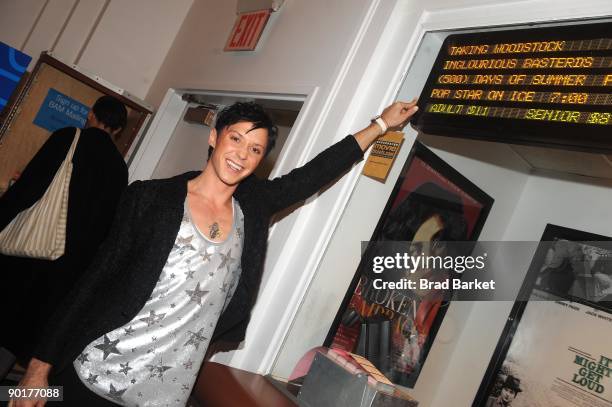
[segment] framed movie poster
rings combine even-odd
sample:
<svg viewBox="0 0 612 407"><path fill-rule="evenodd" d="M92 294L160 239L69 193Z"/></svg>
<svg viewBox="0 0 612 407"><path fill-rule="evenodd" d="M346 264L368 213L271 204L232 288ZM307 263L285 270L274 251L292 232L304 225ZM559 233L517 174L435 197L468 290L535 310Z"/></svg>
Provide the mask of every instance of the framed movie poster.
<svg viewBox="0 0 612 407"><path fill-rule="evenodd" d="M395 243L403 246L405 251L414 249L420 252L428 250L445 251L445 241L473 241L477 239L493 203L493 199L417 140L414 145L390 196L370 241L365 249L359 266L325 341L325 346L339 348L365 356L380 370L395 383L407 387L413 387L443 318L448 304L437 292L415 289L381 289L373 283L371 262L372 254L380 244ZM430 279L438 278L433 270L419 270L420 277Z"/></svg>
<svg viewBox="0 0 612 407"><path fill-rule="evenodd" d="M612 238L548 224L545 230L518 297L529 301L517 301L512 310L475 399L474 406L564 406L597 407L612 406Z"/></svg>

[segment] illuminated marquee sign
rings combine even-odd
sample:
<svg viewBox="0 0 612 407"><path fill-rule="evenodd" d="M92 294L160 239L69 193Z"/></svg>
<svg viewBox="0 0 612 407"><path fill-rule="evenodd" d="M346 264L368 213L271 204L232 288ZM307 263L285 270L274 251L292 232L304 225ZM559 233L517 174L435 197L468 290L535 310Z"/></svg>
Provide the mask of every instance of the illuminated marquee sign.
<svg viewBox="0 0 612 407"><path fill-rule="evenodd" d="M612 152L612 23L599 23L504 31L482 32L449 36L443 44L419 99L419 113L410 121L414 127L426 133L522 144L543 145L597 152Z"/></svg>

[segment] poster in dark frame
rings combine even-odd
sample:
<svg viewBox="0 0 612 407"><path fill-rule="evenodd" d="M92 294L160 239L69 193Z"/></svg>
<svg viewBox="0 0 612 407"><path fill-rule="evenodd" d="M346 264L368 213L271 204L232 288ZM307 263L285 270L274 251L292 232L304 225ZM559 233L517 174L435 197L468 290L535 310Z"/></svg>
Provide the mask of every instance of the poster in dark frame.
<svg viewBox="0 0 612 407"><path fill-rule="evenodd" d="M489 407L504 402L513 407L553 405L563 407L588 406L612 406L612 292L612 238L559 226L547 224L522 285L519 298L529 298L529 301L516 301L510 313L473 403L477 407Z"/></svg>
<svg viewBox="0 0 612 407"><path fill-rule="evenodd" d="M476 241L493 204L492 198L420 142L416 141L402 169L376 227L325 341L325 346L342 349L364 355L395 383L407 387L414 386L449 304L430 293L413 290L398 290L374 289L367 275L371 272L367 258L380 242L413 242L454 241ZM433 273L424 277L434 279Z"/></svg>

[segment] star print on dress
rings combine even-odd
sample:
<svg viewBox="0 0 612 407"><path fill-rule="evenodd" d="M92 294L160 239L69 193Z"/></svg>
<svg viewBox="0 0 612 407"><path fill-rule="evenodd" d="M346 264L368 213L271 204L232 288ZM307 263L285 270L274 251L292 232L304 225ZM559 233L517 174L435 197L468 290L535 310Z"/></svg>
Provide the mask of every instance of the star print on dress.
<svg viewBox="0 0 612 407"><path fill-rule="evenodd" d="M119 403L122 403L123 401L122 397L124 392L128 389L127 388L119 390L118 390L114 387L112 383L111 382L110 387L108 394L106 392L106 396Z"/></svg>
<svg viewBox="0 0 612 407"><path fill-rule="evenodd" d="M151 279L159 280L139 312L133 312L125 323L106 333L108 345L112 345L112 340L119 339L115 347L120 354L111 353L103 360L103 350L95 347L104 345L104 331L80 353L88 354L84 366L78 359L79 353L73 358L77 373L85 385L104 398L117 402L108 395L111 382L113 393L125 392L119 395L122 405L134 407L152 404L159 406L177 406L186 404L218 321L218 316L227 306L232 298L241 273L240 262L246 233L239 207L236 207L233 229L225 241L215 244L209 242L194 226L192 218L188 223L181 223L180 229L174 237L175 246L167 255L163 269ZM89 376L97 382L90 385L87 380Z"/></svg>
<svg viewBox="0 0 612 407"><path fill-rule="evenodd" d="M130 361L129 363L129 361L124 364L120 363L121 370L120 368L117 372L124 373L126 377L127 376L130 369L131 371L133 368L129 366Z"/></svg>
<svg viewBox="0 0 612 407"><path fill-rule="evenodd" d="M88 356L90 354L86 353L82 353L78 356L77 360L83 365L84 363L89 361Z"/></svg>
<svg viewBox="0 0 612 407"><path fill-rule="evenodd" d="M98 376L99 375L94 375L90 373L88 378L85 380L91 385L92 385L99 382L97 380Z"/></svg>
<svg viewBox="0 0 612 407"><path fill-rule="evenodd" d="M232 263L236 262L236 259L231 257L231 248L226 254L220 253L219 254L223 260L217 268L218 271L224 267L227 267L228 272Z"/></svg>
<svg viewBox="0 0 612 407"><path fill-rule="evenodd" d="M148 377L152 378L155 377L159 378L163 381L163 376L166 371L172 368L172 366L168 366L164 365L162 360L160 357L158 364L154 365L148 365L144 366L149 370L150 376Z"/></svg>
<svg viewBox="0 0 612 407"><path fill-rule="evenodd" d="M185 290L185 292L189 295L190 299L190 303L192 301L197 303L198 305L202 305L202 298L205 297L208 292L207 290L200 290L200 282L198 282L197 285L194 290Z"/></svg>
<svg viewBox="0 0 612 407"><path fill-rule="evenodd" d="M204 330L204 328L201 328L197 333L190 331L188 331L191 335L190 339L183 345L185 347L189 345L193 345L195 348L197 350L201 342L205 341L208 339L207 338L203 336Z"/></svg>
<svg viewBox="0 0 612 407"><path fill-rule="evenodd" d="M155 324L160 322L165 316L167 314L163 313L161 314L157 314L156 315L155 310L151 310L148 317L142 318L139 319L139 320L147 323L147 327L149 327Z"/></svg>
<svg viewBox="0 0 612 407"><path fill-rule="evenodd" d="M191 250L195 251L196 249L191 243L192 239L195 236L191 235L189 236L184 238L179 236L177 236L176 242L173 247L174 249L178 249L180 254L182 255L185 251L186 250Z"/></svg>
<svg viewBox="0 0 612 407"><path fill-rule="evenodd" d="M96 348L102 351L103 351L104 355L103 356L103 360L107 360L106 359L109 355L113 353L116 354L121 355L121 351L120 353L116 346L119 342L119 339L112 341L110 341L110 340L106 334L103 336L104 343L97 345L93 346Z"/></svg>
<svg viewBox="0 0 612 407"><path fill-rule="evenodd" d="M158 297L160 299L162 299L166 297L169 291L169 289L168 289L161 291Z"/></svg>

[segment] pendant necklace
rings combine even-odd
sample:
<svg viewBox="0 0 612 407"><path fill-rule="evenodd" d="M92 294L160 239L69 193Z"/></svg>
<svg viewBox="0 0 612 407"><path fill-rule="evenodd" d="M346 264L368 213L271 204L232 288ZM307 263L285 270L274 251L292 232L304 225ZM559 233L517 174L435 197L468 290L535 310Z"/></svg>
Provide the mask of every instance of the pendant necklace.
<svg viewBox="0 0 612 407"><path fill-rule="evenodd" d="M215 222L209 226L209 236L211 239L215 239L221 236L221 231L218 223L216 222Z"/></svg>

